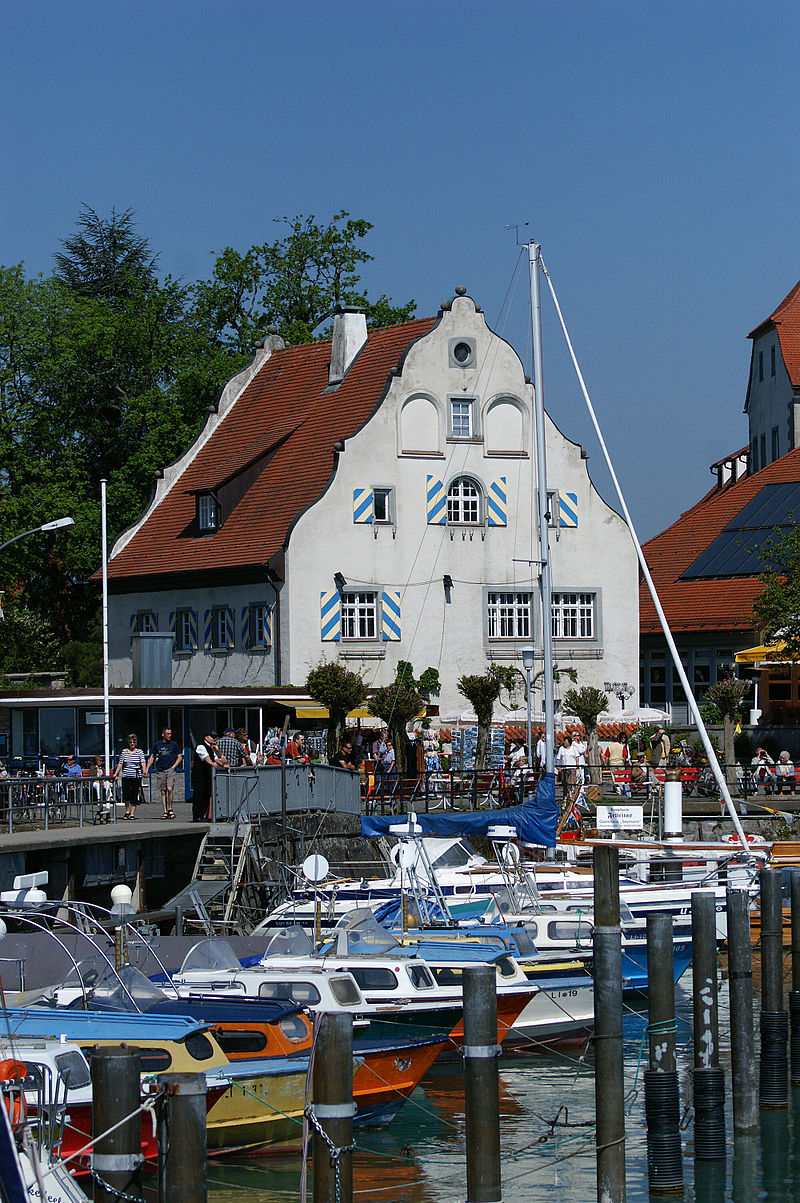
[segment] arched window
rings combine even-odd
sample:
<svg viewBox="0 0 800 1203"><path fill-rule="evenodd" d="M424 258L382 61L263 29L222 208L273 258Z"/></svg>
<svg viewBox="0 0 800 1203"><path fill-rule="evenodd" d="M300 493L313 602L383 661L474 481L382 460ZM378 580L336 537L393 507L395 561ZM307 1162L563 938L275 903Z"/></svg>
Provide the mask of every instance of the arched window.
<svg viewBox="0 0 800 1203"><path fill-rule="evenodd" d="M468 477L458 477L450 485L447 496L447 524L461 524L476 525L481 523L481 490L475 481Z"/></svg>

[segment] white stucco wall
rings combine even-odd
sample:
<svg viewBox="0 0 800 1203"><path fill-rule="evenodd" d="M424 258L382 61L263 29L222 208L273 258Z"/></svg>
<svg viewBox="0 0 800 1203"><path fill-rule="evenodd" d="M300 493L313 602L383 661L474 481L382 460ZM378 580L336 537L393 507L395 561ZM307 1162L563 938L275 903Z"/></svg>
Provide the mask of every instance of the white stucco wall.
<svg viewBox="0 0 800 1203"><path fill-rule="evenodd" d="M193 608L198 615L198 649L191 653L172 652L172 686L196 688L257 686L275 684L275 630L271 650L250 650L242 646L242 612L252 604L275 604L275 592L271 586L253 583L242 585L219 585L212 588L156 591L113 595L109 598L109 680L113 687L128 687L132 682L131 641L131 616L141 611L155 613L159 633L170 630L170 614L180 608ZM216 607L229 607L234 611L235 643L232 651L206 650L203 645L203 627L205 611Z"/></svg>
<svg viewBox="0 0 800 1203"><path fill-rule="evenodd" d="M417 674L432 664L442 677L441 713L469 708L455 686L460 674L484 671L491 660L521 665L520 649L526 641L487 640L485 591L492 586L538 592L537 569L524 561L540 558L532 518L532 391L514 349L489 331L470 297L457 297L436 328L411 348L380 409L363 430L347 442L332 483L323 498L300 518L290 538L282 615L283 682L302 685L309 668L323 659L343 657L376 685L392 680L398 658L411 661ZM556 642L555 659L559 665L576 667L580 685L602 686L604 679L626 680L638 690L638 576L635 555L624 522L604 503L591 485L581 451L547 422L548 488L577 494L578 527L551 531L553 589L597 592L597 637L590 641ZM401 594L402 634L401 641L322 642L320 635L320 592L333 589L335 572L343 574L349 588L392 588ZM427 524L427 476L442 480L446 491L454 476L471 475L486 489L497 477L507 478L508 526L454 527ZM489 454L485 441L447 441L448 398L475 397L482 417L498 398L510 397L524 410L522 418L507 410L500 428L492 433L492 446L507 445L512 434L524 430L524 455ZM395 488L396 528L353 522L353 491L383 486ZM419 445L407 454L400 433L413 443L430 439L436 424L417 403L413 424L400 421L403 404L419 395L431 399L438 415L438 448L423 455ZM452 367L452 346L461 339L475 346L474 367ZM541 622L535 603L534 645L541 650ZM442 580L447 573L454 579L448 603Z"/></svg>
<svg viewBox="0 0 800 1203"><path fill-rule="evenodd" d="M795 401L800 399L793 397L793 389L783 361L777 331L773 329L754 340L748 409L749 441L752 450L754 440L758 440L757 471L781 457L798 445L798 430L796 424ZM777 426L778 432L778 456L773 455L772 432ZM771 347L775 348L775 376L771 374ZM763 354L763 380L759 380L759 354ZM766 458L762 457L761 448L763 435Z"/></svg>

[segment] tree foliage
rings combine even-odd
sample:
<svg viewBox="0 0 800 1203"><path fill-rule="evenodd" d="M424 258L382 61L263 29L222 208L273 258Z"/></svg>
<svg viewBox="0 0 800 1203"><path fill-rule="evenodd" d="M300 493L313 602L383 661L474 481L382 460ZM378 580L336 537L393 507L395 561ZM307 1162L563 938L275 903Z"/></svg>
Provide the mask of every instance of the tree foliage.
<svg viewBox="0 0 800 1203"><path fill-rule="evenodd" d="M328 335L327 328L319 329L340 305L364 308L369 326L391 325L408 320L417 308L413 301L397 308L383 295L372 303L360 286L359 268L372 259L361 243L373 226L368 221L352 218L343 210L322 224L312 215L281 219L279 223L289 228L286 236L239 252L227 246L217 258L211 280L197 284L193 290L194 310L198 322L223 346L241 352L249 351L257 340L263 337L268 325L274 324L288 345L302 344Z"/></svg>
<svg viewBox="0 0 800 1203"><path fill-rule="evenodd" d="M779 530L764 544L761 554L766 566L759 578L761 590L754 600L753 613L755 622L764 643L786 645L775 652L773 658L800 660L800 526L794 524L787 530Z"/></svg>
<svg viewBox="0 0 800 1203"><path fill-rule="evenodd" d="M308 673L306 687L310 697L326 708L329 713L327 740L328 757L332 757L340 746L344 736L346 715L360 705L366 697L367 687L363 678L358 674L348 670L339 661L324 661Z"/></svg>
<svg viewBox="0 0 800 1203"><path fill-rule="evenodd" d="M594 687L585 686L579 689L569 689L563 697L562 707L565 712L576 716L584 726L587 740L587 758L589 767L590 779L595 783L599 782L601 774L597 727L599 715L608 708L609 700L607 695L601 690Z"/></svg>
<svg viewBox="0 0 800 1203"><path fill-rule="evenodd" d="M461 676L457 683L458 690L472 705L476 715L478 724L478 733L476 749L476 769L480 771L485 770L487 761L487 744L493 716L494 706L504 688L509 691L514 687L516 674L515 669L510 666L503 666L492 663L486 673Z"/></svg>
<svg viewBox="0 0 800 1203"><path fill-rule="evenodd" d="M735 724L740 715L741 704L752 688L752 682L746 679L728 678L714 684L706 691L705 700L716 708L722 718L723 730L723 753L728 784L733 785L736 781L735 758Z"/></svg>
<svg viewBox="0 0 800 1203"><path fill-rule="evenodd" d="M55 517L73 516L75 527L56 536L33 536L0 553L0 587L20 581L19 610L46 617L62 643L75 644L70 653L73 674L83 682L96 671L97 655L88 647L97 637L98 588L91 579L100 562L100 479L108 480L108 528L111 541L140 515L150 497L154 472L175 460L192 441L227 379L244 366L268 322L277 321L289 343L310 338L334 305L365 303L373 323L404 320L414 309L413 303L396 309L383 297L372 304L360 290L358 269L371 258L361 245L371 225L339 212L328 223L301 217L289 220L287 236L240 254L229 248L220 255L208 280L188 285L157 273L158 258L129 208L106 217L84 206L73 233L61 241L52 277L27 278L22 265L0 267L0 543Z"/></svg>

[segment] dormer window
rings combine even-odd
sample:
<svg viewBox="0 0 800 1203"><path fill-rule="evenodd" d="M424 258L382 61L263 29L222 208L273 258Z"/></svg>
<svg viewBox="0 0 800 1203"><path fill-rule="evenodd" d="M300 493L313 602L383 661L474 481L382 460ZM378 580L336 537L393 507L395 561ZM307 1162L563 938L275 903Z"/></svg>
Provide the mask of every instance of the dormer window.
<svg viewBox="0 0 800 1203"><path fill-rule="evenodd" d="M214 493L200 493L197 498L197 519L198 529L201 534L214 532L219 528L220 518L219 503Z"/></svg>

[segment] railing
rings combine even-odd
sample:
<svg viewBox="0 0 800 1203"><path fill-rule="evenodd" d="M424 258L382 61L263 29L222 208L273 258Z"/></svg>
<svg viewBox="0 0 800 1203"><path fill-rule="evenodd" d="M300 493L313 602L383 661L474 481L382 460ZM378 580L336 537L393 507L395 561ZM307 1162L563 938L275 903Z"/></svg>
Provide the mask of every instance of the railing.
<svg viewBox="0 0 800 1203"><path fill-rule="evenodd" d="M282 771L281 766L266 766L216 771L214 775L214 817L216 821L229 821L238 818L280 814L282 809ZM286 765L285 775L287 811L321 810L352 814L360 814L360 782L358 774L334 766L290 763Z"/></svg>
<svg viewBox="0 0 800 1203"><path fill-rule="evenodd" d="M84 826L107 820L113 813L113 779L108 777L42 777L34 775L0 779L0 826L11 835L15 830L48 829L57 826Z"/></svg>

